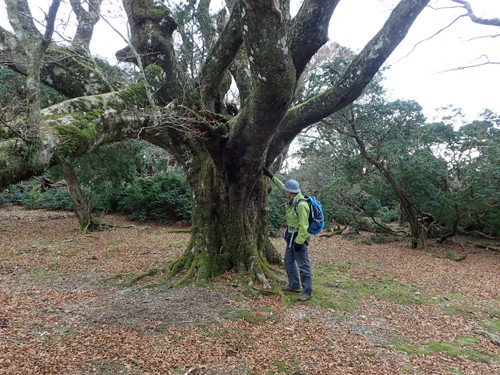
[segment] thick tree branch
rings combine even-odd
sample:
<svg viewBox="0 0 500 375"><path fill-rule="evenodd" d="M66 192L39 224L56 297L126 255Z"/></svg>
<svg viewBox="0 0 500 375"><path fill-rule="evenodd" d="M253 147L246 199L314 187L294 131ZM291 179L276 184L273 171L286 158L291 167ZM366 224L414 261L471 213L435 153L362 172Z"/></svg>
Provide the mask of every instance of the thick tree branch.
<svg viewBox="0 0 500 375"><path fill-rule="evenodd" d="M86 52L89 52L89 46L92 38L95 25L99 21L101 5L103 0L89 0L89 11L85 10L80 0L70 0L71 6L78 20L78 24L72 44L77 49L81 49Z"/></svg>
<svg viewBox="0 0 500 375"><path fill-rule="evenodd" d="M18 38L21 38L24 42L28 42L28 38L40 39L42 36L36 27L28 4L27 0L5 0L9 22Z"/></svg>
<svg viewBox="0 0 500 375"><path fill-rule="evenodd" d="M211 18L209 9L210 7L211 0L200 0L197 7L196 11L195 16L199 23L200 27L200 31L205 45L207 46L211 46L213 42L216 35L216 29L213 24Z"/></svg>
<svg viewBox="0 0 500 375"><path fill-rule="evenodd" d="M297 78L301 75L305 67L311 58L328 40L328 30L331 17L340 0L305 0L293 22L289 35L290 40L290 46L293 57L296 70Z"/></svg>
<svg viewBox="0 0 500 375"><path fill-rule="evenodd" d="M34 146L19 138L14 138L0 142L0 191L12 184L34 175L40 175L47 168L63 160L70 160L103 145L130 139L144 139L169 151L187 168L195 153L201 151L200 144L196 139L210 136L213 126L204 118L197 116L181 108L166 108L147 111L141 110L147 102L144 89L140 84L121 91L94 96L81 97L62 102L42 110L42 118L39 129L41 142Z"/></svg>
<svg viewBox="0 0 500 375"><path fill-rule="evenodd" d="M352 62L333 86L324 92L289 110L273 140L267 157L266 164L270 164L287 144L289 144L300 131L310 125L330 115L353 102L360 94L389 56L404 38L414 21L430 0L402 0L394 9L382 28L368 43Z"/></svg>
<svg viewBox="0 0 500 375"><path fill-rule="evenodd" d="M238 90L240 106L241 107L246 100L251 94L251 86L252 88L251 78L248 74L249 71L248 60L245 49L240 48L235 58L229 68L229 72L230 71L235 81Z"/></svg>
<svg viewBox="0 0 500 375"><path fill-rule="evenodd" d="M177 66L174 50L173 33L177 29L177 24L168 8L152 0L123 0L123 4L128 18L131 34L131 43L140 56L143 67L153 64L160 66L165 71L165 78L163 86L157 91L156 96L160 103L164 104L168 103L174 99L179 99L183 97L183 87L187 83ZM118 61L124 61L138 63L135 55L129 46L115 53Z"/></svg>
<svg viewBox="0 0 500 375"><path fill-rule="evenodd" d="M242 31L240 23L240 10L239 6L235 6L232 11L229 20L226 25L217 41L209 52L202 68L199 79L201 101L211 110L218 110L210 103L219 102L220 105L223 99L219 97L226 92L221 93L220 89L224 78L225 73L237 54L243 42Z"/></svg>
<svg viewBox="0 0 500 375"><path fill-rule="evenodd" d="M84 56L73 49L67 47L51 45L46 50L41 68L41 82L48 86L52 87L57 91L70 98L106 92L110 91L110 86L105 78L95 73L97 68L93 59ZM0 27L0 65L13 70L23 75L27 75L28 58L20 40L16 38L8 31Z"/></svg>
<svg viewBox="0 0 500 375"><path fill-rule="evenodd" d="M54 32L56 17L60 4L60 0L53 0L52 4L50 5L48 14L46 16L46 26L45 31L41 45L41 50L42 48L44 52L50 43L52 36Z"/></svg>
<svg viewBox="0 0 500 375"><path fill-rule="evenodd" d="M270 139L288 107L291 101L295 84L295 71L286 36L286 21L282 16L281 11L275 7L275 2L268 0L243 1L241 11L244 43L249 62L253 90L237 118L231 137L228 143L227 160L239 160L248 167L254 167L265 153Z"/></svg>
<svg viewBox="0 0 500 375"><path fill-rule="evenodd" d="M56 17L60 4L60 0L52 0L46 19L45 31L43 35L34 29L33 20L26 0L7 0L7 9L9 20L15 32L15 38L19 41L18 45L21 49L26 57L26 99L28 104L26 108L27 116L27 122L22 126L21 131L25 136L34 140L38 138L38 127L40 120L41 101L40 96L42 64L45 53L51 41L54 30Z"/></svg>

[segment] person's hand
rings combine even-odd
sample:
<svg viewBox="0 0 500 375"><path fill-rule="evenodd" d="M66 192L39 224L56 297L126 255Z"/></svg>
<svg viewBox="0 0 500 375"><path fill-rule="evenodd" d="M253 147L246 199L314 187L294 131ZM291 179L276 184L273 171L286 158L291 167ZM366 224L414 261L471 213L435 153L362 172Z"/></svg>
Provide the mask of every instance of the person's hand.
<svg viewBox="0 0 500 375"><path fill-rule="evenodd" d="M273 174L265 167L263 167L263 174L271 179L273 178Z"/></svg>

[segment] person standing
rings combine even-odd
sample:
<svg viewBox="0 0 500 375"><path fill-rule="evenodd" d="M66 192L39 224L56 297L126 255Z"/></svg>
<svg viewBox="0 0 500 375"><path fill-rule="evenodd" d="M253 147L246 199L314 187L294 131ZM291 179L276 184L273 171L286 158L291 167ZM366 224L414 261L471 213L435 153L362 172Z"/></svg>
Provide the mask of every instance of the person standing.
<svg viewBox="0 0 500 375"><path fill-rule="evenodd" d="M310 208L301 192L299 183L293 179L288 179L285 184L277 177L272 174L267 168L263 168L263 174L271 179L271 180L286 196L289 200L286 215L287 228L284 235L286 243L286 248L284 262L288 277L288 283L281 288L285 291L300 293L302 283L302 293L297 299L302 302L310 299L313 291L312 286L312 274L308 254L308 246L310 238L310 234L308 233Z"/></svg>

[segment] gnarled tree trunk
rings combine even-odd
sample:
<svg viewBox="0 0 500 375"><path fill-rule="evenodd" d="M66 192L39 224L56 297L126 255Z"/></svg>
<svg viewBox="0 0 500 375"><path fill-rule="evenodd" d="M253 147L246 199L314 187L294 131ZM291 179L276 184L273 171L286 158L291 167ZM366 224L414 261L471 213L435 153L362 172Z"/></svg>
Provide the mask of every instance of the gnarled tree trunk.
<svg viewBox="0 0 500 375"><path fill-rule="evenodd" d="M220 275L226 271L232 269L241 274L250 274L266 288L269 287L268 278L274 275L270 265L279 263L280 257L269 240L267 218L267 200L268 188L262 176L243 178L239 184L230 183L225 175L217 170L209 158L199 157L188 178L193 193L192 230L192 237L188 248L182 257L172 266L175 273L185 268L186 274L182 280L194 278L202 280Z"/></svg>

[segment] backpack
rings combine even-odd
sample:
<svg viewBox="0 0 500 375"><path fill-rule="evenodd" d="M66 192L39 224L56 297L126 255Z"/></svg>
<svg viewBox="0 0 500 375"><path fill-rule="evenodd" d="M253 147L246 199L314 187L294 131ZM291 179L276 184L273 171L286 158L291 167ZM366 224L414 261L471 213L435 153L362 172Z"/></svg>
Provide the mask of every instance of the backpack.
<svg viewBox="0 0 500 375"><path fill-rule="evenodd" d="M303 199L299 199L295 207L295 214L297 214L297 205L302 201L306 201L308 204L310 209L309 222L308 232L311 234L318 234L323 230L324 226L324 215L321 203L312 195L305 195Z"/></svg>

